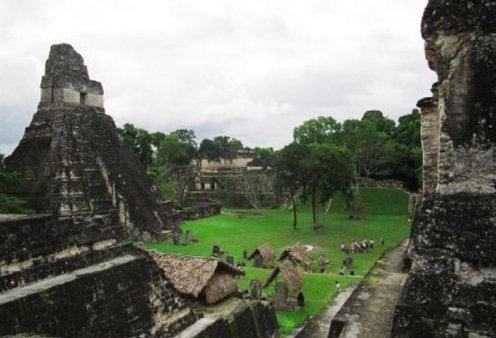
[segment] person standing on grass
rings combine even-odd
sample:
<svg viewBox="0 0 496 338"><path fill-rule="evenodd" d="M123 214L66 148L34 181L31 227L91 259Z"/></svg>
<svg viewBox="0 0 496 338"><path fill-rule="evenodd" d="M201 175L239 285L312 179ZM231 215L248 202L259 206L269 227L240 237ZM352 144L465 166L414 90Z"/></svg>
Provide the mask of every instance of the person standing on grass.
<svg viewBox="0 0 496 338"><path fill-rule="evenodd" d="M339 292L341 291L341 287L339 282L337 281L336 280L335 285L336 291Z"/></svg>
<svg viewBox="0 0 496 338"><path fill-rule="evenodd" d="M385 242L385 240L384 236L381 236L381 245L384 246Z"/></svg>

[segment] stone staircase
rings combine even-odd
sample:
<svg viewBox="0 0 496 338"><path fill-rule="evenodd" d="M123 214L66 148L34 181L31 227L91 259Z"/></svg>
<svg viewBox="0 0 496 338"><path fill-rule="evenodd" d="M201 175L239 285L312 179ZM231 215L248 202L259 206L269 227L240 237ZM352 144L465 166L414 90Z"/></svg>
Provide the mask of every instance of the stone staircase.
<svg viewBox="0 0 496 338"><path fill-rule="evenodd" d="M43 247L36 245L44 238L38 238L41 233L29 230L37 228L47 236L56 234L58 228L65 227L46 215L0 220L0 240L13 247L23 244L25 250L0 250L0 336L27 333L63 337L171 337L197 321L201 316L190 308L187 301L180 296L148 253L130 244L118 245L114 239L107 239L85 243L54 241ZM18 241L22 233L24 240Z"/></svg>

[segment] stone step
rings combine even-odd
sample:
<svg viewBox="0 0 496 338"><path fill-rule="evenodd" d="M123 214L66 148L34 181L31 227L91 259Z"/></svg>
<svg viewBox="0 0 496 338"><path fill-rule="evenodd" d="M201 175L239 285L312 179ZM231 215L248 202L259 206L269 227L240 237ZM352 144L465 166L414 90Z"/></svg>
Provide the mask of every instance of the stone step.
<svg viewBox="0 0 496 338"><path fill-rule="evenodd" d="M90 203L91 207L91 210L95 213L100 213L110 211L115 209L113 204L111 200L103 198L104 199L92 199Z"/></svg>
<svg viewBox="0 0 496 338"><path fill-rule="evenodd" d="M0 293L0 336L29 332L52 336L69 337L171 337L189 326L198 319L198 314L187 307L185 302L163 275L161 271L147 254L136 248L122 255L63 274ZM167 301L174 299L174 306L169 306Z"/></svg>
<svg viewBox="0 0 496 338"><path fill-rule="evenodd" d="M136 259L136 257L131 255L124 255L101 263L73 271L69 273L62 274L55 277L50 278L18 288L16 288L0 294L0 306L41 292L45 292L56 287L76 280L76 279L84 277L91 274L95 274L113 268L113 267L125 264Z"/></svg>
<svg viewBox="0 0 496 338"><path fill-rule="evenodd" d="M184 330L190 326L197 321L198 317L190 308L184 308L174 313L164 320L156 323L157 330L154 332L154 336L166 337L170 337Z"/></svg>
<svg viewBox="0 0 496 338"><path fill-rule="evenodd" d="M0 266L0 292L2 292L23 286L51 276L59 275L70 272L88 265L92 265L122 255L131 244L119 245L115 245L115 241L109 240L96 243L91 246L73 246L46 256L42 256L24 261L11 263Z"/></svg>
<svg viewBox="0 0 496 338"><path fill-rule="evenodd" d="M189 338L198 336L201 332L205 331L209 326L215 322L215 319L211 318L201 318L175 336L175 338Z"/></svg>

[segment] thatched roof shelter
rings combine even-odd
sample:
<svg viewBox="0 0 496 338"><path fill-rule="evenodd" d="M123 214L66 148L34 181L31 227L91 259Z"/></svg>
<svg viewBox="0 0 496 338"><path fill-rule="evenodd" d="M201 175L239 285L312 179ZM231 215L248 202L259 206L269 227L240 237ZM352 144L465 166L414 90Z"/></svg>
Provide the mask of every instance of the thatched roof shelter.
<svg viewBox="0 0 496 338"><path fill-rule="evenodd" d="M282 274L289 289L295 291L300 291L302 288L302 280L297 268L295 264L288 260L284 260L279 266L274 269L263 286L265 289L271 282L275 280L279 273L283 273Z"/></svg>
<svg viewBox="0 0 496 338"><path fill-rule="evenodd" d="M290 258L297 263L300 263L306 266L308 266L311 264L311 260L307 252L307 248L306 246L299 243L289 246L285 247L282 253L279 258L279 261L283 261L285 259L289 257Z"/></svg>
<svg viewBox="0 0 496 338"><path fill-rule="evenodd" d="M258 247L246 258L251 259L258 253L259 254L260 254L264 261L269 261L275 259L276 257L274 252L268 243L267 243Z"/></svg>
<svg viewBox="0 0 496 338"><path fill-rule="evenodd" d="M173 284L176 289L182 294L195 299L204 298L207 304L212 304L236 292L237 286L233 276L245 274L243 271L228 263L218 259L210 257L202 257L163 253L152 251L151 254L155 261L165 273L167 277Z"/></svg>

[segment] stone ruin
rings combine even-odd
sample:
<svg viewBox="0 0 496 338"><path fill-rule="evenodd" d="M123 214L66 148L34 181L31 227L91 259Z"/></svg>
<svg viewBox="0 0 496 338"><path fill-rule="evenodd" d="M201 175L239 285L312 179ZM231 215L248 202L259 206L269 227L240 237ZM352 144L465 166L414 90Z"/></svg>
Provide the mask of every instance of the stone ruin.
<svg viewBox="0 0 496 338"><path fill-rule="evenodd" d="M422 23L422 34L425 41L426 55L429 65L438 75L438 82L432 86L433 96L419 101L419 106L422 110L422 139L424 154L423 202L414 219L411 240L413 247L413 264L395 314L392 337L496 337L496 73L496 0L468 0L430 0L425 11Z"/></svg>
<svg viewBox="0 0 496 338"><path fill-rule="evenodd" d="M163 202L160 194L136 156L122 140L112 119L103 109L103 89L100 83L89 79L88 73L82 57L68 44L52 45L41 83L41 98L38 109L18 146L6 161L7 170L20 172L29 184L22 190L15 186L14 193L27 199L36 210L54 214L59 219L70 219L86 228L97 227L99 232L109 233L110 237L117 236L138 240L157 240L169 237L179 229L180 219L172 208L172 203Z"/></svg>
<svg viewBox="0 0 496 338"><path fill-rule="evenodd" d="M161 202L159 194L136 157L121 140L111 117L103 113L103 89L99 83L90 80L82 58L69 44L52 45L42 84L42 93L39 107L19 146L7 160L7 169L19 171L28 183L26 187L14 187L13 192L26 198L44 214L28 215L0 215L0 332L0 336L98 337L172 337L178 335L186 337L269 337L278 333L274 310L270 304L258 301L244 302L231 298L229 314L198 309L178 292L148 252L131 244L120 244L121 239L159 240L179 233L179 219L170 206Z"/></svg>

